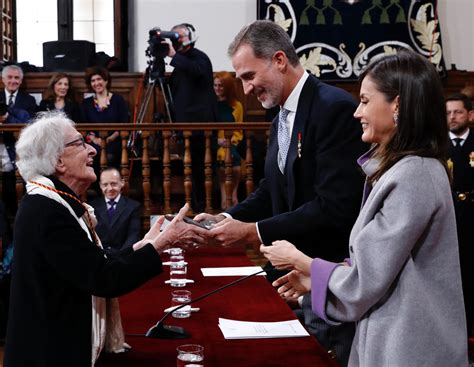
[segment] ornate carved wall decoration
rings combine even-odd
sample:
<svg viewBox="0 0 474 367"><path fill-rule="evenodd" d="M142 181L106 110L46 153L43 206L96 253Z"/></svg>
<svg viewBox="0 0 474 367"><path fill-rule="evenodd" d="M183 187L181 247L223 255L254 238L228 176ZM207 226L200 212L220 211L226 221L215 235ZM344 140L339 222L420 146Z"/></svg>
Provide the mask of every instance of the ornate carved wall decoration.
<svg viewBox="0 0 474 367"><path fill-rule="evenodd" d="M370 61L403 48L412 49L430 60L442 76L446 74L441 41L441 33L436 11L437 0L258 0L258 19L269 19L280 25L289 34L303 65L308 71L324 80L355 80Z"/></svg>

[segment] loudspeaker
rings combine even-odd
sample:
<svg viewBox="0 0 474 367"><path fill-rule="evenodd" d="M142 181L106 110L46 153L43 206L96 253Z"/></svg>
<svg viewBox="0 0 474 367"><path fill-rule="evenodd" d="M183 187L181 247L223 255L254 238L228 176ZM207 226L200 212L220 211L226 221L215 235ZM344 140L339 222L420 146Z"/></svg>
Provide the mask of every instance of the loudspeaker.
<svg viewBox="0 0 474 367"><path fill-rule="evenodd" d="M95 43L82 40L75 40L71 41L52 41L43 43L43 71L84 71L89 65L89 61L95 56Z"/></svg>

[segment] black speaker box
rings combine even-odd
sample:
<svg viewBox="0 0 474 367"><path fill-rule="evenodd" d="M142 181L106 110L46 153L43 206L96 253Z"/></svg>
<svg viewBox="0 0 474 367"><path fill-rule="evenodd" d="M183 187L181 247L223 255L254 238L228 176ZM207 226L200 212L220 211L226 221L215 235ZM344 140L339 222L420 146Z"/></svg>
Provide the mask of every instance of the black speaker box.
<svg viewBox="0 0 474 367"><path fill-rule="evenodd" d="M43 43L43 71L84 71L89 65L89 61L95 56L95 43L82 40L75 40L71 41L52 41Z"/></svg>

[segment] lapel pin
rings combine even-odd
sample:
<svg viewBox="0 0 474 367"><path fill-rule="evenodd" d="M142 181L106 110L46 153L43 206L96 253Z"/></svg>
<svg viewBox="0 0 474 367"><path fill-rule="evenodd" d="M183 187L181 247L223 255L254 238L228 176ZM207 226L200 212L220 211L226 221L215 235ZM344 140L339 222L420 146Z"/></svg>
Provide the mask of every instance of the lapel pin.
<svg viewBox="0 0 474 367"><path fill-rule="evenodd" d="M301 154L302 140L302 136L301 132L298 132L298 139L297 148L298 158L301 158Z"/></svg>

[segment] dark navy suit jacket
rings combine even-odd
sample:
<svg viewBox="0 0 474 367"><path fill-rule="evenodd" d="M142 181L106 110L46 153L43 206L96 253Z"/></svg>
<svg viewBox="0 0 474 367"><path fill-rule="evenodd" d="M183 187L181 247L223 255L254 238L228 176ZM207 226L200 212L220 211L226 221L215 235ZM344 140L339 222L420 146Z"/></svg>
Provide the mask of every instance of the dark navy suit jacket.
<svg viewBox="0 0 474 367"><path fill-rule="evenodd" d="M117 205L111 221L109 221L106 202L102 196L91 203L94 208L98 223L96 227L96 231L100 238L104 249L108 254L115 255L124 249L129 248L140 239L140 204L136 201L121 195L120 199Z"/></svg>
<svg viewBox="0 0 474 367"><path fill-rule="evenodd" d="M235 219L247 222L258 222L259 230L263 243L270 246L274 240L288 240L310 257L321 257L330 261L342 261L348 254L348 236L359 211L363 184L363 175L356 161L369 147L361 141L362 132L360 123L353 116L356 106L355 102L351 95L340 89L328 85L310 75L303 87L298 103L284 175L279 170L277 162L278 146L277 137L278 115L274 120L271 127L269 143L265 164L265 176L256 191L244 201L228 211ZM300 139L302 153L298 154L298 143Z"/></svg>

